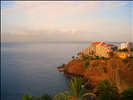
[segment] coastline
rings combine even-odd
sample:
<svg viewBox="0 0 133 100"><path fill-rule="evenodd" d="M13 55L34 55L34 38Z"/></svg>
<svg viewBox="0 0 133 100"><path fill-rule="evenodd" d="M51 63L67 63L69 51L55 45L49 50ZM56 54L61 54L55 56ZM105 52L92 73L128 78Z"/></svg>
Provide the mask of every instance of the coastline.
<svg viewBox="0 0 133 100"><path fill-rule="evenodd" d="M71 77L69 78L78 77L83 78L86 83L87 83L85 88L86 88L88 92L94 93L95 91L92 90L95 88L95 85L90 82L92 81L84 77L84 75L82 75L71 73L67 71L66 66L64 63L62 66L58 66L57 68L59 71L60 72L64 74L66 76Z"/></svg>
<svg viewBox="0 0 133 100"><path fill-rule="evenodd" d="M87 90L91 92L95 92L94 88L99 82L103 80L108 79L111 83L116 84L119 90L119 92L121 92L126 89L131 87L133 83L131 80L133 79L132 76L131 78L133 72L132 65L133 60L128 59L128 62L125 63L122 59L114 58L107 60L90 60L90 64L88 68L86 69L84 69L85 64L87 60L83 60L79 59L80 60L74 59L73 59L66 64L67 65L63 64L62 66L57 67L58 71L69 77L80 77L84 79L87 84ZM119 80L114 80L117 78ZM129 73L126 72L128 71ZM127 78L128 76L128 80Z"/></svg>
<svg viewBox="0 0 133 100"><path fill-rule="evenodd" d="M82 77L83 79L83 75L73 74L75 73L69 73L66 69L66 65L62 64L64 65L60 66L57 67L59 71L60 72L67 76L72 77Z"/></svg>

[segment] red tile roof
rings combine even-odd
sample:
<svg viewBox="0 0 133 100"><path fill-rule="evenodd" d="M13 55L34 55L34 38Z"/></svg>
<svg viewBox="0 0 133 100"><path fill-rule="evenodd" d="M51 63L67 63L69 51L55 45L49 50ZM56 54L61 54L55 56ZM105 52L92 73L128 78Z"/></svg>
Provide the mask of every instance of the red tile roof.
<svg viewBox="0 0 133 100"><path fill-rule="evenodd" d="M111 44L106 44L103 42L92 42L92 44L98 45L102 47L104 47L102 48L106 51L112 52L113 50L108 47L115 46L117 45Z"/></svg>
<svg viewBox="0 0 133 100"><path fill-rule="evenodd" d="M102 42L92 42L92 44L100 44Z"/></svg>
<svg viewBox="0 0 133 100"><path fill-rule="evenodd" d="M107 46L115 46L117 45L111 44L107 44Z"/></svg>

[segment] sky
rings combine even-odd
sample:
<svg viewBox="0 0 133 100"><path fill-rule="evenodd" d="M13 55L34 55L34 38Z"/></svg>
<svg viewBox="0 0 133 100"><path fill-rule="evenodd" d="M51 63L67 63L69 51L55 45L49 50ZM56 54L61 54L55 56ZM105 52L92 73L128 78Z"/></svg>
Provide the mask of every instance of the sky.
<svg viewBox="0 0 133 100"><path fill-rule="evenodd" d="M132 33L133 25L132 27L133 20L133 16L132 18L133 12L132 1L1 1L1 42L83 42L94 41L115 42L132 42L133 40L133 31Z"/></svg>

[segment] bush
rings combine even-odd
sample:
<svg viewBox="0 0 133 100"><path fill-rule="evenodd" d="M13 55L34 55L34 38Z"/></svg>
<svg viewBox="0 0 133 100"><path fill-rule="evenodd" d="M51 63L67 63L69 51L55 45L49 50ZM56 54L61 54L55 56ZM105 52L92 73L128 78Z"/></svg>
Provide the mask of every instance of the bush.
<svg viewBox="0 0 133 100"><path fill-rule="evenodd" d="M128 63L128 59L122 59L122 62L127 63Z"/></svg>
<svg viewBox="0 0 133 100"><path fill-rule="evenodd" d="M88 60L85 64L84 70L86 70L90 64L90 62Z"/></svg>
<svg viewBox="0 0 133 100"><path fill-rule="evenodd" d="M73 59L76 57L72 56L72 60Z"/></svg>
<svg viewBox="0 0 133 100"><path fill-rule="evenodd" d="M121 100L133 100L133 86L132 88L128 88L130 89L124 90L121 94Z"/></svg>
<svg viewBox="0 0 133 100"><path fill-rule="evenodd" d="M99 56L94 57L96 58L97 61L99 58Z"/></svg>
<svg viewBox="0 0 133 100"><path fill-rule="evenodd" d="M104 58L106 57L101 57L102 60L106 59Z"/></svg>
<svg viewBox="0 0 133 100"><path fill-rule="evenodd" d="M119 50L117 51L127 52L128 50L129 49L125 48L121 50Z"/></svg>

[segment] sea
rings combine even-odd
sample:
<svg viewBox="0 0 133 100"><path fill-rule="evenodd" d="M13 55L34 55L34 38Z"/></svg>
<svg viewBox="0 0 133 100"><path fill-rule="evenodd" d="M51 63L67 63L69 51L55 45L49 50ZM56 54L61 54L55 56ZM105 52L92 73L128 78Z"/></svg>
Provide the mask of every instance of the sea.
<svg viewBox="0 0 133 100"><path fill-rule="evenodd" d="M1 45L1 100L21 100L23 95L27 94L31 94L36 97L40 97L42 94L46 93L52 96L56 94L67 90L68 80L71 79L58 71L57 67L63 65L61 64L66 64L71 60L73 56L77 57L77 53L78 53L90 45L91 42L40 42L37 43L33 42L6 42L2 42ZM119 46L120 42L113 42L113 45L114 44ZM112 42L108 42L108 43L112 43Z"/></svg>

